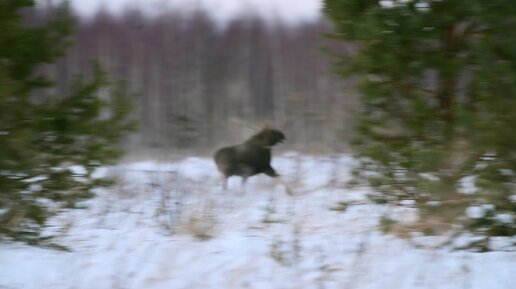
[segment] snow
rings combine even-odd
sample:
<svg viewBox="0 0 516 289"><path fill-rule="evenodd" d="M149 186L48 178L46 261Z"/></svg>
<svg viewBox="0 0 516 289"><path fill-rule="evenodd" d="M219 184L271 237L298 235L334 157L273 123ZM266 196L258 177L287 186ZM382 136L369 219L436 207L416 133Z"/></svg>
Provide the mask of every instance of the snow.
<svg viewBox="0 0 516 289"><path fill-rule="evenodd" d="M499 222L507 224L511 224L514 223L513 216L507 213L501 213L503 214L499 214L495 215L495 220L496 218Z"/></svg>
<svg viewBox="0 0 516 289"><path fill-rule="evenodd" d="M498 289L513 288L516 277L516 251L479 253L415 247L411 242L383 234L378 229L378 219L388 212L401 221L417 220L417 214L411 200L407 200L395 209L369 203L366 198L367 189L350 189L346 187L354 161L347 155L309 156L291 152L274 159L273 164L295 195L288 196L283 185L265 176L251 177L244 193L238 178L230 178L229 191L222 191L220 178L212 161L206 158L190 157L177 162L143 161L106 168L96 174L117 176L120 180L116 186L107 190L99 190L97 197L87 202L88 209L66 211L51 220L48 231L59 234L59 243L70 248L70 252L32 247L20 244L0 244L0 289L74 288L78 289L147 288L153 289L194 288L224 289L233 288L490 288ZM432 238L421 236L419 243L435 244ZM507 242L507 238L495 238L502 248ZM341 210L337 210L338 204L350 204Z"/></svg>
<svg viewBox="0 0 516 289"><path fill-rule="evenodd" d="M459 188L459 193L467 194L472 195L470 194L475 194L478 190L478 189L475 184L476 178L476 176L466 176L468 177L463 177L463 178L459 180L460 187Z"/></svg>
<svg viewBox="0 0 516 289"><path fill-rule="evenodd" d="M466 215L470 218L479 219L477 218L482 218L485 216L486 212L485 208L481 206L471 206L466 209Z"/></svg>

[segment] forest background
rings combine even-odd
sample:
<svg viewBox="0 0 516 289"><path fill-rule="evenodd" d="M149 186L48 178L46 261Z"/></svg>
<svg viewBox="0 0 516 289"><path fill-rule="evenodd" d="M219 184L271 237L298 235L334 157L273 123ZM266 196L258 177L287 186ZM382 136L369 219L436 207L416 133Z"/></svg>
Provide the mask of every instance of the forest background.
<svg viewBox="0 0 516 289"><path fill-rule="evenodd" d="M159 15L149 16L140 10L129 8L120 13L113 13L106 9L99 10L96 14L81 18L72 40L74 44L65 56L54 65L45 68L46 74L59 80L50 94L64 94L68 89L69 79L87 70L93 60L100 60L114 79L125 79L130 90L140 94L134 112L140 128L127 143L130 150L148 153L163 153L188 150L209 154L218 146L241 141L265 125L280 126L287 134L288 148L316 152L350 151L349 142L353 127L352 116L358 105L358 100L350 80L344 80L333 74L331 57L320 57L328 49L341 53L351 53L354 46L327 40L324 34L331 31L331 25L322 17L296 24L279 21L272 22L257 15L242 15L222 25L202 10L183 12L168 10ZM36 24L50 18L54 12L51 5L28 18Z"/></svg>

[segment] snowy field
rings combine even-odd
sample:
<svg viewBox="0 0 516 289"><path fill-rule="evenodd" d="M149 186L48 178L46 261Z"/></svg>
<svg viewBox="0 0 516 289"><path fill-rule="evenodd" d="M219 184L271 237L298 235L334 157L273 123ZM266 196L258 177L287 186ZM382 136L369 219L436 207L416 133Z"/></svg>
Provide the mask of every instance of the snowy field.
<svg viewBox="0 0 516 289"><path fill-rule="evenodd" d="M173 163L150 161L121 165L104 172L119 177L119 184L108 190L100 191L95 199L87 201L88 209L69 211L51 220L49 231L60 234L59 243L70 248L70 252L38 248L17 244L0 244L0 289L39 289L43 288L84 289L154 289L167 289L298 288L395 288L516 289L516 251L480 253L415 247L413 243L382 234L378 228L378 219L385 213L395 214L399 220L414 218L414 208L389 208L369 203L364 195L368 192L345 187L353 161L349 156L306 156L294 153L287 153L275 159L273 165L291 187L294 196L286 195L284 186L263 175L251 178L244 193L237 178L230 179L228 192L221 191L221 180L211 159L189 158Z"/></svg>

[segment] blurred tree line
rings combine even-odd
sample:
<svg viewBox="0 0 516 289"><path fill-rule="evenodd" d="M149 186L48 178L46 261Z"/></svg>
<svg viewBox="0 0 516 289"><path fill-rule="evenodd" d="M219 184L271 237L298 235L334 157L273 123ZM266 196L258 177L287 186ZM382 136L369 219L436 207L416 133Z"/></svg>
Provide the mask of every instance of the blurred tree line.
<svg viewBox="0 0 516 289"><path fill-rule="evenodd" d="M79 201L92 197L92 189L108 184L107 179L93 177L94 170L116 159L121 154L119 142L132 125L128 117L131 103L128 92L122 83L110 81L100 65L90 63L87 69L77 71L85 74L69 74L64 78L59 77L51 78L43 72L45 66L54 62L65 53L71 44L69 40L74 30L74 23L64 6L54 10L52 15L43 21L34 18L33 1L23 0L2 0L0 5L0 241L15 240L36 244L44 244L50 236L40 235L46 219L64 208L76 207ZM54 87L66 85L67 89L55 93Z"/></svg>
<svg viewBox="0 0 516 289"><path fill-rule="evenodd" d="M489 1L477 0L407 1L347 0L325 0L325 12L337 28L332 37L341 41L355 43L361 47L356 53L340 56L337 62L343 77L358 77L361 96L362 110L358 120L356 146L362 161L355 173L357 180L373 186L379 192L371 196L376 200L396 204L411 204L414 200L421 217L410 229L428 234L469 231L478 238L471 245L488 251L491 236L513 236L516 232L515 220L516 206L516 134L512 133L516 122L516 29L516 3L511 0Z"/></svg>
<svg viewBox="0 0 516 289"><path fill-rule="evenodd" d="M356 95L347 83L328 72L331 68L330 61L321 56L321 47L325 41L322 33L330 30L330 25L322 19L293 26L279 23L272 23L247 15L221 26L202 11L195 11L190 14L182 14L172 11L164 11L161 16L150 17L137 10L128 9L122 14L113 15L101 9L93 18L81 20L74 35L75 44L57 66L47 69L48 74L64 80L88 66L91 58L100 58L109 72L115 76L126 80L132 90L141 92L142 96L136 106L137 117L140 121L140 131L132 139L132 148L138 147L168 150L191 149L211 151L218 145L239 142L254 132L251 127L258 127L268 122L274 125L283 125L288 136L290 149L299 148L325 150L347 149L347 143L341 140L350 133L352 112L356 107ZM351 51L353 47L346 44L331 44L340 52ZM44 19L53 12L51 8L40 11L37 17ZM67 80L56 86L56 91L66 91Z"/></svg>

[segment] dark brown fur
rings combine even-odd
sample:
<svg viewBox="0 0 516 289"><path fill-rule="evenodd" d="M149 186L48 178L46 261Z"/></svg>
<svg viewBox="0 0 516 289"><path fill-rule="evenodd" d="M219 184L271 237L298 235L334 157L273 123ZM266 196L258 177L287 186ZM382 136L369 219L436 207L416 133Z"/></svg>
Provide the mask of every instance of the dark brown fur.
<svg viewBox="0 0 516 289"><path fill-rule="evenodd" d="M215 154L214 159L219 171L223 174L224 180L223 188L227 188L227 179L231 176L238 176L242 177L242 182L244 185L248 177L258 174L263 173L271 177L277 177L278 175L274 169L270 166L271 158L271 147L278 143L282 142L285 138L284 134L280 131L274 129L266 128L261 131L242 144L238 145L221 148Z"/></svg>

